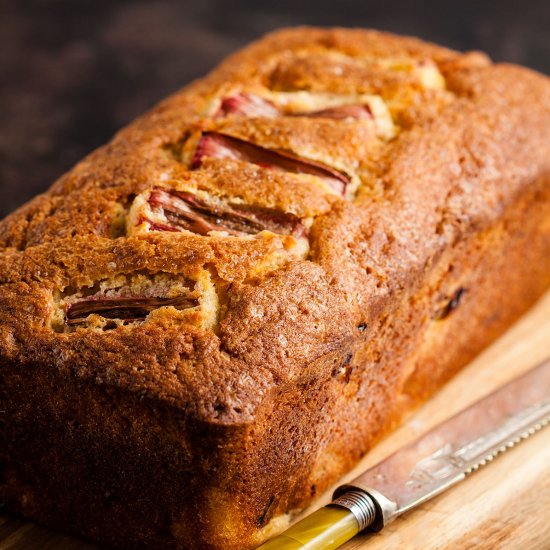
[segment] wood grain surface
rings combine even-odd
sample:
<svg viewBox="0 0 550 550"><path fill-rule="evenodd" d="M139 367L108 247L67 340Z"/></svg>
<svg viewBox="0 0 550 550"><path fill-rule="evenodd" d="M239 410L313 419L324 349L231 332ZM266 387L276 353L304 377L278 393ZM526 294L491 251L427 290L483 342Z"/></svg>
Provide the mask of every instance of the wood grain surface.
<svg viewBox="0 0 550 550"><path fill-rule="evenodd" d="M347 543L341 550L377 549L392 550L496 549L550 550L550 428L546 428L509 451L449 491L398 519L379 534L359 536ZM371 466L430 428L550 356L550 291L533 309L499 340L466 368L401 427L377 446L343 481L351 479L364 469ZM24 520L0 516L0 550L92 550L98 547L53 532ZM332 491L328 491L309 512L329 501Z"/></svg>

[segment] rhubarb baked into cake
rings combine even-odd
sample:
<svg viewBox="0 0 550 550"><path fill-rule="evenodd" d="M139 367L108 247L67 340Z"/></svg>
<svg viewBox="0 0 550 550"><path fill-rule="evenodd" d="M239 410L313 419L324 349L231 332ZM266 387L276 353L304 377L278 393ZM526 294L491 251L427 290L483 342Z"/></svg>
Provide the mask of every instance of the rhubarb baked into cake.
<svg viewBox="0 0 550 550"><path fill-rule="evenodd" d="M276 32L231 57L204 79L194 82L118 133L110 143L88 156L53 186L0 222L0 497L10 511L117 548L247 550L286 527L292 517L361 458L375 442L507 328L550 286L550 82L546 77L520 67L493 63L482 53L463 54L417 40L373 31L301 28Z"/></svg>

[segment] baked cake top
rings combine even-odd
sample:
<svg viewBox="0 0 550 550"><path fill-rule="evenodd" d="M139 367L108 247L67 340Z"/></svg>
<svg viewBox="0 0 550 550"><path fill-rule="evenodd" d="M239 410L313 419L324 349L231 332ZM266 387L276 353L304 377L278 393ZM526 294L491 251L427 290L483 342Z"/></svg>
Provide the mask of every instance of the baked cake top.
<svg viewBox="0 0 550 550"><path fill-rule="evenodd" d="M484 230L522 191L522 186L549 171L550 88L547 78L520 67L492 64L483 53L462 54L413 39L367 30L298 28L273 33L230 58L208 76L188 86L118 133L110 143L89 155L45 192L0 222L0 346L2 360L62 370L82 378L166 401L210 422L235 423L250 421L258 404L269 393L303 376L314 360L342 347L353 337L369 338L370 320L387 313L422 282L422 274L439 255L468 232Z"/></svg>

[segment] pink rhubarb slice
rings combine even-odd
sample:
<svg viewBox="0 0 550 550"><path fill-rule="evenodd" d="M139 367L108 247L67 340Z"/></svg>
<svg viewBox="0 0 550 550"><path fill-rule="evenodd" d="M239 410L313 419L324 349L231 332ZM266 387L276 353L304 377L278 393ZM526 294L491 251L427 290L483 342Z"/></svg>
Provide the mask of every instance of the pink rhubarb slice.
<svg viewBox="0 0 550 550"><path fill-rule="evenodd" d="M149 197L148 201L153 210L160 209L168 223L150 222L150 230L171 231L187 230L200 235L206 235L212 231L223 231L233 236L254 235L266 229L275 233L300 237L306 235L306 229L297 216L273 209L249 205L227 203L198 196L188 191L182 191L160 187L155 187Z"/></svg>
<svg viewBox="0 0 550 550"><path fill-rule="evenodd" d="M349 176L320 162L304 158L286 151L272 150L246 141L238 138L215 132L204 132L201 137L192 160L191 168L196 169L200 167L204 158L231 159L252 163L270 169L275 169L298 174L306 174L320 178L332 189L341 196L345 195L346 188L350 181Z"/></svg>

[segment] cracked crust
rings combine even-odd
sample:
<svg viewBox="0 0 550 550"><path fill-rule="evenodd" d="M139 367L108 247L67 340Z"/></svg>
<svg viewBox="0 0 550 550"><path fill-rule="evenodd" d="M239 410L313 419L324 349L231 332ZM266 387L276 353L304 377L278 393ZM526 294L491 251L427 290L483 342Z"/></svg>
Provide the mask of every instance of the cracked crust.
<svg viewBox="0 0 550 550"><path fill-rule="evenodd" d="M231 57L207 77L188 86L118 133L109 144L88 156L47 191L0 222L0 366L2 407L12 416L2 424L2 496L19 512L116 546L151 547L160 539L167 548L249 548L283 525L288 514L299 509L355 462L379 437L508 326L550 283L549 172L550 85L545 77L520 67L493 64L481 53L462 54L416 40L372 31L310 28L276 32ZM139 219L152 190L158 186L222 198L263 212L276 211L307 226L307 237L267 231L241 237L217 231L206 234L163 230ZM152 294L158 304L183 283L197 293L198 306L180 312L169 306L113 323L95 315L65 330L67 297L96 294L101 285L122 296L126 281L162 279L162 293ZM218 132L304 161L315 161L350 177L343 197L314 174L253 161L215 150L195 167L193 160L204 132ZM277 106L266 115L217 114L223 99L251 93ZM334 117L331 108L366 103L370 117ZM77 480L88 470L90 479L64 489L61 471L70 471ZM21 404L26 392L40 404L34 412ZM145 513L134 501L170 509ZM71 464L63 463L61 446L75 453ZM40 501L57 499L57 513ZM20 439L25 430L34 435L33 444ZM86 455L100 453L112 467ZM29 471L38 471L34 485L26 477ZM472 333L476 321L486 329Z"/></svg>

